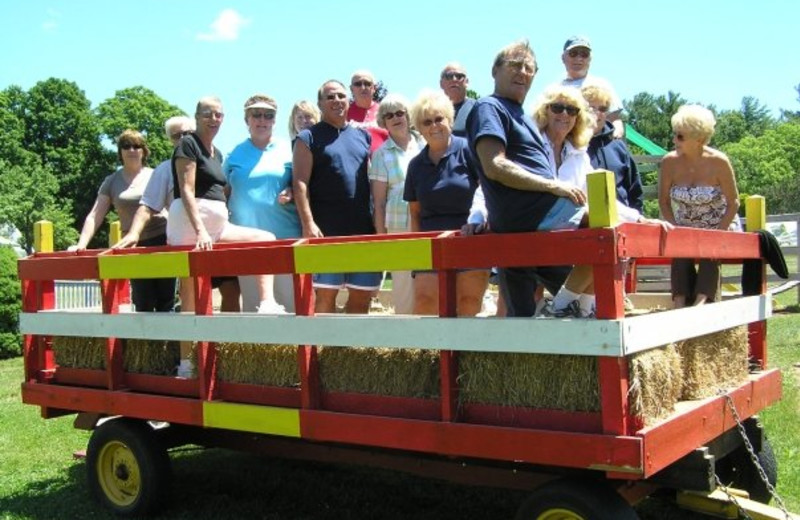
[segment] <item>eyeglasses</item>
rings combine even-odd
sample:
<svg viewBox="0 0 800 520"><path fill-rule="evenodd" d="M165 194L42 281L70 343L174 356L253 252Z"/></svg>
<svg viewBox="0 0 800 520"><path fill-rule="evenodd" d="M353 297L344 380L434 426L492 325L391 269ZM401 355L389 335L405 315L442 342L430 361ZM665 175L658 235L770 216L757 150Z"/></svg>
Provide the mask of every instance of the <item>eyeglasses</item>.
<svg viewBox="0 0 800 520"><path fill-rule="evenodd" d="M572 58L575 58L580 57L585 59L589 57L590 55L590 51L585 49L572 49L568 51L568 56Z"/></svg>
<svg viewBox="0 0 800 520"><path fill-rule="evenodd" d="M353 86L363 88L369 88L373 86L373 83L369 81L365 80L361 80L352 83Z"/></svg>
<svg viewBox="0 0 800 520"><path fill-rule="evenodd" d="M590 106L591 109L595 112L600 113L604 113L608 112L609 108L610 107L603 105L605 106Z"/></svg>
<svg viewBox="0 0 800 520"><path fill-rule="evenodd" d="M213 118L218 119L223 119L225 114L222 112L220 112L212 110L203 110L199 112L199 114L202 118L209 119Z"/></svg>
<svg viewBox="0 0 800 520"><path fill-rule="evenodd" d="M179 139L183 136L189 135L193 132L187 130L186 131L182 131L176 132L170 134L170 138L175 140Z"/></svg>
<svg viewBox="0 0 800 520"><path fill-rule="evenodd" d="M248 115L254 119L258 119L273 120L277 114L273 111L261 111L257 112L252 110Z"/></svg>
<svg viewBox="0 0 800 520"><path fill-rule="evenodd" d="M119 146L120 150L124 150L128 151L133 150L140 150L144 147L143 146L138 144L124 144Z"/></svg>
<svg viewBox="0 0 800 520"><path fill-rule="evenodd" d="M553 114L560 114L566 111L569 116L576 116L580 111L580 109L574 106L561 103L552 103L548 105L550 110Z"/></svg>
<svg viewBox="0 0 800 520"><path fill-rule="evenodd" d="M680 133L677 133L673 134L675 139L680 142L683 142L686 138L686 136Z"/></svg>
<svg viewBox="0 0 800 520"><path fill-rule="evenodd" d="M442 78L447 80L454 81L452 80L460 81L464 80L466 78L466 74L465 73L455 72L446 72L442 74Z"/></svg>
<svg viewBox="0 0 800 520"><path fill-rule="evenodd" d="M325 99L329 101L338 100L336 99L341 100L346 99L346 94L342 93L336 93L332 94L328 94Z"/></svg>
<svg viewBox="0 0 800 520"><path fill-rule="evenodd" d="M444 122L445 118L442 116L436 116L435 118L431 119L426 119L422 121L422 125L425 127L429 127L433 125L434 123L437 124L441 124Z"/></svg>
<svg viewBox="0 0 800 520"><path fill-rule="evenodd" d="M383 116L385 120L390 120L396 117L400 118L406 115L406 111L402 110L400 110L393 112L389 112L385 114Z"/></svg>

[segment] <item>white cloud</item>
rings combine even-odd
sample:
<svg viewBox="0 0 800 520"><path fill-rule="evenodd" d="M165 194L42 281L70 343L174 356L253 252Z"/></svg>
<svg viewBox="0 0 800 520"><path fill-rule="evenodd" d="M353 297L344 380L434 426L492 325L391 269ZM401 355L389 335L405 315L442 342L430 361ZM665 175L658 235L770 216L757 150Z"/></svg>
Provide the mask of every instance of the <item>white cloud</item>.
<svg viewBox="0 0 800 520"><path fill-rule="evenodd" d="M54 9L50 8L46 9L47 18L42 24L42 29L46 31L53 31L58 28L58 23L57 19L60 18L60 13Z"/></svg>
<svg viewBox="0 0 800 520"><path fill-rule="evenodd" d="M243 18L235 9L224 9L210 25L211 32L198 33L196 37L198 40L209 41L230 41L238 39L240 30L245 26L250 23L250 20Z"/></svg>

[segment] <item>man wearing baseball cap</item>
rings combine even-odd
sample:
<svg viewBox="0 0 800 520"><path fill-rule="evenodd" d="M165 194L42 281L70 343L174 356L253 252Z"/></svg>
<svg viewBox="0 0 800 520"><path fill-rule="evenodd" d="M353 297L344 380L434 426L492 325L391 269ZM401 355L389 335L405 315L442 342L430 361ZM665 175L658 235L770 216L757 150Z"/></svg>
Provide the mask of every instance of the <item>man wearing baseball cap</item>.
<svg viewBox="0 0 800 520"><path fill-rule="evenodd" d="M584 86L595 85L603 87L611 93L611 104L608 109L607 116L607 121L611 122L614 127L614 137L619 138L624 137L624 123L620 118L623 107L622 103L610 82L603 78L589 74L592 56L592 48L590 40L586 36L577 35L569 38L565 43L563 48L562 59L568 76L559 83L565 86L573 86L580 89Z"/></svg>

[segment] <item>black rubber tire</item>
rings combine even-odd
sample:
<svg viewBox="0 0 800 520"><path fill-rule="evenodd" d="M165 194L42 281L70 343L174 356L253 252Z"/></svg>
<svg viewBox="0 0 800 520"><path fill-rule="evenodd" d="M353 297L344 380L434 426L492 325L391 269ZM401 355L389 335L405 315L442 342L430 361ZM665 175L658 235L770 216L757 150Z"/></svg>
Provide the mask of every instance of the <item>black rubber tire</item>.
<svg viewBox="0 0 800 520"><path fill-rule="evenodd" d="M577 520L639 520L637 513L624 499L605 482L598 480L565 478L550 482L536 489L519 509L515 518L517 520L547 520L551 518L569 518Z"/></svg>
<svg viewBox="0 0 800 520"><path fill-rule="evenodd" d="M745 447L741 446L722 460L719 466L718 475L722 483L731 487L748 491L751 499L765 504L769 503L772 497L766 485L761 478ZM761 449L757 456L758 460L765 472L769 482L774 488L777 484L778 464L772 446L768 439L764 438Z"/></svg>
<svg viewBox="0 0 800 520"><path fill-rule="evenodd" d="M155 513L169 494L169 488L171 481L171 468L168 454L152 427L145 422L123 418L111 420L102 424L94 430L88 445L86 458L88 483L92 494L101 504L121 516L140 516Z"/></svg>

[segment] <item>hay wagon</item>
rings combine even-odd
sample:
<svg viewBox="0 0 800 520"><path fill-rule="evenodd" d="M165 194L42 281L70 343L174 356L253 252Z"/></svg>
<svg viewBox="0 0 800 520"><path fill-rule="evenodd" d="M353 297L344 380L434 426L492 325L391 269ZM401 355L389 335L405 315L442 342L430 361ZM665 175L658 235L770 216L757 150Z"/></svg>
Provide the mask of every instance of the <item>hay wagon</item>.
<svg viewBox="0 0 800 520"><path fill-rule="evenodd" d="M709 257L732 263L761 258L757 234L680 229L665 234L658 226L614 223L613 208L601 211L592 177L592 228L575 231L463 237L456 233L350 237L221 245L210 252L173 248L38 253L18 262L24 302L21 318L25 359L24 402L40 407L44 419L76 413L75 427L94 430L87 449L88 481L96 496L118 514L137 515L154 511L166 495L170 476L168 449L190 443L306 459L371 465L462 482L530 489L530 499L520 508L518 519L637 519L633 504L661 488L678 490L687 504L704 500L722 483L745 489L755 499L769 501L768 488L749 461L748 443L774 485L774 457L755 415L781 397L781 373L767 367L767 321L772 308L762 275L761 292L691 309L670 310L668 299L630 295L653 312L624 315L625 262L641 258ZM593 264L597 293L597 319L455 318L454 284L456 268ZM310 272L434 269L440 273L440 316L370 315L314 315ZM296 315L276 316L213 313L210 277L291 272L295 283ZM194 277L197 309L193 314L134 313L124 310L128 278ZM54 311L54 280L100 279L103 309ZM196 378L177 378L172 374L180 341L194 342ZM601 189L614 194L608 176L600 176Z"/></svg>

